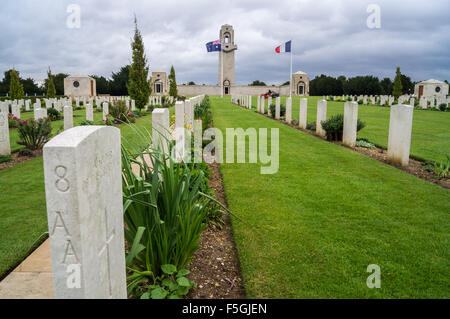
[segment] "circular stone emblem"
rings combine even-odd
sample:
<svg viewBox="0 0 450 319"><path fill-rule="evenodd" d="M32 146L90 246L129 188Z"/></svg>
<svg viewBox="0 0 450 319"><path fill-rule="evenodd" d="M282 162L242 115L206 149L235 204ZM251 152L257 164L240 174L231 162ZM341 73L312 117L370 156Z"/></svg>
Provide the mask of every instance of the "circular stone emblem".
<svg viewBox="0 0 450 319"><path fill-rule="evenodd" d="M79 87L79 82L78 81L74 81L73 84L74 87L77 88Z"/></svg>
<svg viewBox="0 0 450 319"><path fill-rule="evenodd" d="M436 93L439 93L441 89L440 87L436 87L435 90Z"/></svg>

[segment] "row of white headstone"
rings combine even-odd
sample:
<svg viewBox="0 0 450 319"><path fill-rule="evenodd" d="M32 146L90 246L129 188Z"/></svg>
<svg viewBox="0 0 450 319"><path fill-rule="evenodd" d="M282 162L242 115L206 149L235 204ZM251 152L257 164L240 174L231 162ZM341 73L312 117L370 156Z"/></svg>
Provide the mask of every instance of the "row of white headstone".
<svg viewBox="0 0 450 319"><path fill-rule="evenodd" d="M127 298L125 260L121 165L121 145L120 130L111 126L79 126L63 132L55 137L44 146L44 164L45 186L55 298ZM158 108L152 111L152 132L154 145L162 145L167 150L167 140L170 136L169 112L168 108ZM194 126L194 106L203 100L203 95L176 103L176 127Z"/></svg>
<svg viewBox="0 0 450 319"><path fill-rule="evenodd" d="M410 150L413 114L414 106L412 105L397 104L392 106L390 110L390 119L387 158L390 162L404 166L408 166ZM358 102L346 102L344 106L344 115L343 144L355 148L357 136L358 106ZM316 124L316 133L321 136L326 136L326 133L322 126L322 121L326 121L327 111L327 101L323 99L318 101L317 105ZM307 117L308 99L300 98L299 119L298 126L304 130L307 126ZM292 98L286 97L286 111L285 120L288 124L292 124ZM265 100L264 96L256 96L257 102L257 112L265 115ZM280 97L277 97L275 104L275 119L280 119ZM270 115L271 98L269 96L268 103L268 115Z"/></svg>

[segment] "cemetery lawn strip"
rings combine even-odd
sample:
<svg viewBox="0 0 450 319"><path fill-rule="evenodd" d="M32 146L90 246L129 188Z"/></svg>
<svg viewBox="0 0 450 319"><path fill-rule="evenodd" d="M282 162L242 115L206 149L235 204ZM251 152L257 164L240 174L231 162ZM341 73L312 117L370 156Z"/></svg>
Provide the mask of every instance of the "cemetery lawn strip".
<svg viewBox="0 0 450 319"><path fill-rule="evenodd" d="M0 279L9 271L16 267L31 251L33 243L44 233L48 231L47 221L43 167L43 158L40 156L6 169L0 171ZM138 118L135 125L141 129L146 128L151 131L151 122L152 116L149 114L141 118ZM122 137L132 140L136 137L132 128L128 125L121 125L118 127L121 131ZM94 117L96 115L101 113L94 112Z"/></svg>
<svg viewBox="0 0 450 319"><path fill-rule="evenodd" d="M411 148L410 157L420 160L439 161L446 161L446 155L450 155L450 112L444 112L429 110L414 110L412 131ZM371 142L380 147L386 149L388 142L390 108L371 105L359 105L358 112L358 116L367 126L358 133L358 138L366 138ZM310 123L316 120L317 103L322 97L313 96L315 97L307 97L308 101L308 107L307 122ZM327 101L327 119L333 115L344 113L344 102ZM301 97L296 96L292 98L292 119L299 119L299 103ZM286 105L286 97L281 97L281 104ZM252 102L253 108L256 108L256 98L254 97ZM266 102L266 111L267 109L267 99Z"/></svg>
<svg viewBox="0 0 450 319"><path fill-rule="evenodd" d="M448 267L450 260L450 191L425 181L371 158L335 144L326 142L286 125L252 113L223 99L211 97L211 101L215 127L225 132L225 128L279 128L280 136L279 171L272 175L260 175L261 164L224 163L220 165L228 206L235 216L231 216L234 238L238 252L246 294L250 298L449 298L450 279ZM371 263L381 266L381 289L369 289L366 284L367 268Z"/></svg>

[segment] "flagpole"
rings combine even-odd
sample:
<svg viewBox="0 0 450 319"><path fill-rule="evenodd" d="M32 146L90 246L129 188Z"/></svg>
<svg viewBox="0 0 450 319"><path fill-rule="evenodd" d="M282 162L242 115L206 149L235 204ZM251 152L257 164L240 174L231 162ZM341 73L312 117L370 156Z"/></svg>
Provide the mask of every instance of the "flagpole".
<svg viewBox="0 0 450 319"><path fill-rule="evenodd" d="M224 83L223 78L223 57L222 42L221 44L221 50L220 52L221 56L221 60L220 58L221 62L221 97L223 97L223 81Z"/></svg>
<svg viewBox="0 0 450 319"><path fill-rule="evenodd" d="M288 96L292 97L292 50L293 52L292 47L292 41L291 44L291 50L290 54L291 52L290 63L290 82L289 80L290 86L290 95Z"/></svg>

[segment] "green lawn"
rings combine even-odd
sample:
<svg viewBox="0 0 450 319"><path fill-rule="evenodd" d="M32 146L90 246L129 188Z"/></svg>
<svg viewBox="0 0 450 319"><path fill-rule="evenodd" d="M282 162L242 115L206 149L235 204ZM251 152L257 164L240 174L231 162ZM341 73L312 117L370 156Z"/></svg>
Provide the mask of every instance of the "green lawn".
<svg viewBox="0 0 450 319"><path fill-rule="evenodd" d="M221 164L227 201L234 214L233 229L248 298L450 298L450 192L431 183L426 182L395 168L348 149L322 140L242 108L212 97L214 126L223 130L234 127L280 128L280 169L275 175L260 175L260 164ZM378 264L381 268L381 289L369 289L366 285L368 264ZM384 114L373 121L379 121L388 116L388 109L369 107L362 112L364 121L372 111ZM343 108L337 103L329 103L334 113ZM430 117L450 115L430 112ZM316 116L311 104L310 121ZM298 105L293 109L298 113Z"/></svg>
<svg viewBox="0 0 450 319"><path fill-rule="evenodd" d="M446 155L450 155L450 112L442 112L427 110L414 110L411 147L411 156L419 159L437 161L446 160ZM382 147L387 148L388 140L390 107L370 106L360 105L358 110L359 118L366 123L366 127L358 133L358 137L366 138L373 143ZM317 101L323 97L308 97L308 123L316 121ZM344 112L344 102L327 102L327 117ZM299 109L300 97L293 97L293 104L292 119L299 119ZM256 98L254 97L252 102L253 108L256 108ZM286 105L284 96L281 99L283 105ZM266 101L266 111L267 109L267 99Z"/></svg>
<svg viewBox="0 0 450 319"><path fill-rule="evenodd" d="M0 277L13 266L22 261L32 247L33 243L48 229L47 225L43 165L43 158L39 157L5 170L0 170ZM121 124L120 128L122 137L132 141L136 136L130 126ZM151 114L138 119L134 127L151 129ZM96 121L101 120L101 113L94 112L94 118ZM73 123L78 123L86 117L75 118ZM52 122L53 127L59 126L63 121ZM75 114L82 112L84 116L84 110L80 111L76 111ZM23 115L22 119L27 119ZM28 115L32 113L24 113Z"/></svg>

